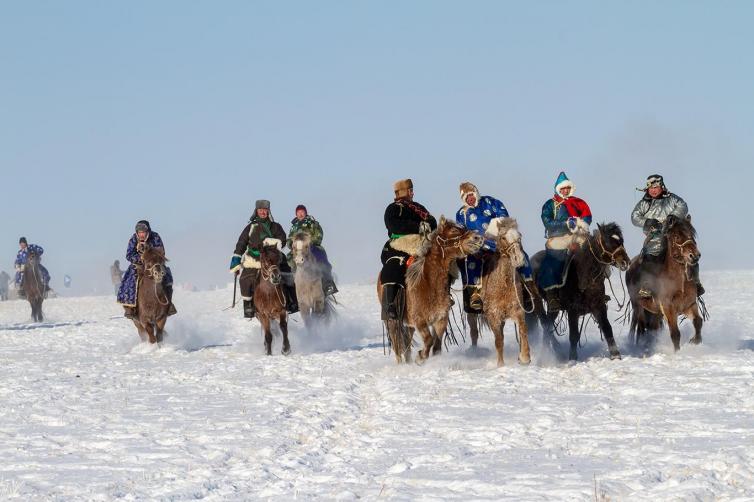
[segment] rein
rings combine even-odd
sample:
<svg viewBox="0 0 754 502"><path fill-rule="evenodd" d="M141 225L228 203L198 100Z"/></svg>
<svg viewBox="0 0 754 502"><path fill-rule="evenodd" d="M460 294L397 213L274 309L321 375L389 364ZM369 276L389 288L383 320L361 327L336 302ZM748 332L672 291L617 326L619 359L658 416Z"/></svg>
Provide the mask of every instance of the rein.
<svg viewBox="0 0 754 502"><path fill-rule="evenodd" d="M284 308L286 305L286 301L284 295L281 295L281 288L277 287L281 284L282 277L279 265L270 265L265 268L264 263L260 269L262 280L270 283L275 291L278 300Z"/></svg>
<svg viewBox="0 0 754 502"><path fill-rule="evenodd" d="M167 306L171 303L163 291L164 301L160 298L158 290L158 284L161 284L166 274L166 272L162 263L155 263L148 267L144 266L145 275L151 279L153 283L153 288L155 297L160 305Z"/></svg>
<svg viewBox="0 0 754 502"><path fill-rule="evenodd" d="M604 245L601 237L602 235L598 229L596 239L600 246L601 250L600 256L597 256L592 246L592 239L587 239L590 251L596 260L600 263L604 265L611 266L617 266L617 262L615 256L621 251L625 252L625 249L623 243L612 252L607 251ZM602 261L601 256L606 255L610 258L609 262Z"/></svg>
<svg viewBox="0 0 754 502"><path fill-rule="evenodd" d="M444 260L445 257L445 247L454 247L458 248L462 251L464 256L468 255L463 251L461 246L464 235L463 234L456 237L450 238L444 238L439 235L436 236L435 239L440 249ZM449 245L450 242L455 242L455 244Z"/></svg>

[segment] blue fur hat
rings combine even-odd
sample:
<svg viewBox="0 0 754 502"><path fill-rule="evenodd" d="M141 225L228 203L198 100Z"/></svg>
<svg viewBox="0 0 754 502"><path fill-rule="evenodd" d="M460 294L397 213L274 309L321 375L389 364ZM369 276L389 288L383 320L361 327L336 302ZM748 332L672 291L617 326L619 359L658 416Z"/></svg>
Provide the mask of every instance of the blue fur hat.
<svg viewBox="0 0 754 502"><path fill-rule="evenodd" d="M568 186L572 189L570 195L573 195L575 188L574 184L570 180L565 173L561 171L555 183L555 193L558 194L561 188Z"/></svg>

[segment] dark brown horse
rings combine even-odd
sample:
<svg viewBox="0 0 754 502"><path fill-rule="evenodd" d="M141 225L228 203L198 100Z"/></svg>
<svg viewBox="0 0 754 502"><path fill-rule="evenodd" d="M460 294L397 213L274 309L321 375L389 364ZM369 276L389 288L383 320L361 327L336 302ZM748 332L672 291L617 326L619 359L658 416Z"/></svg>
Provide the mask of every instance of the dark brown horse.
<svg viewBox="0 0 754 502"><path fill-rule="evenodd" d="M605 282L609 275L611 265L625 271L629 265L629 257L624 248L624 241L621 228L615 223L597 224L597 229L591 234L584 235L584 242L573 251L567 268L565 284L559 289L562 308L567 314L570 346L569 359L573 361L578 359L578 346L581 336L579 320L582 316L592 315L601 331L608 346L611 359L619 359L621 355L614 338L613 331L607 313L607 300ZM546 330L553 331L558 312L547 311L542 323ZM536 275L539 270L545 251L541 251L532 258L532 264Z"/></svg>
<svg viewBox="0 0 754 502"><path fill-rule="evenodd" d="M260 252L260 260L259 281L254 290L253 299L256 310L256 316L262 326L264 333L264 343L266 355L271 355L272 337L271 324L272 320L278 320L283 336L282 355L288 355L291 351L288 332L286 305L286 298L283 291L283 277L279 266L283 255L277 245L265 245Z"/></svg>
<svg viewBox="0 0 754 502"><path fill-rule="evenodd" d="M654 335L662 328L663 318L667 321L675 352L680 349L680 331L678 325L678 317L683 315L692 320L696 334L690 339L690 343L697 344L702 342L702 332L703 319L700 313L697 301L697 285L690 273L691 268L697 265L701 255L696 244L696 232L689 219L680 219L671 215L666 220L662 230L665 241L665 257L663 266L658 276L654 278L654 289L652 298L643 298L639 296L640 282L639 268L641 261L640 255L634 258L626 275L627 284L631 300L632 312L630 336L635 334L637 344L643 343L645 350L649 350L652 340L644 339L648 335Z"/></svg>
<svg viewBox="0 0 754 502"><path fill-rule="evenodd" d="M142 262L137 268L137 281L136 316L133 321L143 342L148 340L150 344L163 342L164 329L168 314L171 301L170 297L163 287L163 280L167 272L165 264L167 259L162 248L147 247L141 256Z"/></svg>
<svg viewBox="0 0 754 502"><path fill-rule="evenodd" d="M430 234L412 264L407 268L405 292L403 296L402 319L386 321L388 333L394 350L397 362L410 362L413 331L417 330L422 335L424 346L417 356L417 362L422 362L428 358L431 350L434 355L442 351L442 340L447 328L450 303L448 275L452 263L457 259L477 252L483 243L483 238L477 234L441 217L437 230ZM377 288L378 300L382 298L382 284L378 278Z"/></svg>
<svg viewBox="0 0 754 502"><path fill-rule="evenodd" d="M42 304L45 297L45 285L39 263L40 257L30 250L28 254L27 262L24 267L24 274L22 287L25 295L31 306L32 312L32 318L34 322L43 322Z"/></svg>

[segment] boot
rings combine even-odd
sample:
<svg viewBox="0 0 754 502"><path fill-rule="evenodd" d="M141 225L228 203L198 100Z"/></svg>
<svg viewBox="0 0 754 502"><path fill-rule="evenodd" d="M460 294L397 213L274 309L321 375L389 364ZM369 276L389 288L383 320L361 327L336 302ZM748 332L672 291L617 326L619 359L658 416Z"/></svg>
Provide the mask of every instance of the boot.
<svg viewBox="0 0 754 502"><path fill-rule="evenodd" d="M254 318L255 314L255 308L253 302L253 300L244 300L243 303L243 310L244 318L250 319Z"/></svg>
<svg viewBox="0 0 754 502"><path fill-rule="evenodd" d="M26 298L26 295L24 290L23 287L19 286L17 290L17 294L19 298Z"/></svg>
<svg viewBox="0 0 754 502"><path fill-rule="evenodd" d="M124 306L124 317L128 319L135 319L136 317L136 307Z"/></svg>
<svg viewBox="0 0 754 502"><path fill-rule="evenodd" d="M332 277L324 277L322 283L325 296L329 296L334 294L338 292L337 288Z"/></svg>
<svg viewBox="0 0 754 502"><path fill-rule="evenodd" d="M691 279L695 282L697 290L697 296L700 297L705 293L705 290L701 283L700 278L699 271L700 273L699 264L697 263L691 267Z"/></svg>
<svg viewBox="0 0 754 502"><path fill-rule="evenodd" d="M172 284L164 286L164 288L167 298L170 303L168 311L167 316L171 316L176 314L177 310L174 305L172 301L173 291L173 285Z"/></svg>
<svg viewBox="0 0 754 502"><path fill-rule="evenodd" d="M401 317L397 301L398 293L400 286L396 284L391 284L383 286L383 310L385 313L388 320L397 320Z"/></svg>
<svg viewBox="0 0 754 502"><path fill-rule="evenodd" d="M283 290L286 302L286 310L288 314L292 314L299 311L296 294L295 287L293 286L284 285Z"/></svg>
<svg viewBox="0 0 754 502"><path fill-rule="evenodd" d="M469 301L469 305L471 309L478 311L482 311L483 305L481 294L481 288L478 286L470 287L471 291Z"/></svg>
<svg viewBox="0 0 754 502"><path fill-rule="evenodd" d="M553 288L545 292L545 297L547 304L547 308L548 312L553 312L563 310L560 301L560 292L558 288Z"/></svg>

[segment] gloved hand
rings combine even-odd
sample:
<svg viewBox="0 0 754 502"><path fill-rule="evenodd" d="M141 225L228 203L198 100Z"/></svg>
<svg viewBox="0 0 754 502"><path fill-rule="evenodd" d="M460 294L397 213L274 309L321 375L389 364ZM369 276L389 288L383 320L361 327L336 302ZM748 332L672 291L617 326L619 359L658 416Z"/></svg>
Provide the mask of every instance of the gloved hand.
<svg viewBox="0 0 754 502"><path fill-rule="evenodd" d="M419 224L419 234L425 236L431 233L431 228L429 223L425 221L424 221Z"/></svg>
<svg viewBox="0 0 754 502"><path fill-rule="evenodd" d="M25 265L21 264L17 265L15 266L17 267L15 267L17 271L22 272L25 270Z"/></svg>
<svg viewBox="0 0 754 502"><path fill-rule="evenodd" d="M573 217L569 217L567 221L567 225L569 229L573 232L577 227L578 222L577 218Z"/></svg>
<svg viewBox="0 0 754 502"><path fill-rule="evenodd" d="M142 253L144 252L146 247L146 243L143 241L139 241L137 244L136 249L138 253Z"/></svg>
<svg viewBox="0 0 754 502"><path fill-rule="evenodd" d="M661 229L662 226L658 219L649 218L645 222L643 226L643 231L646 233L650 233Z"/></svg>
<svg viewBox="0 0 754 502"><path fill-rule="evenodd" d="M233 273L239 273L242 267L241 266L241 257L237 256L233 256L230 263L230 272Z"/></svg>

